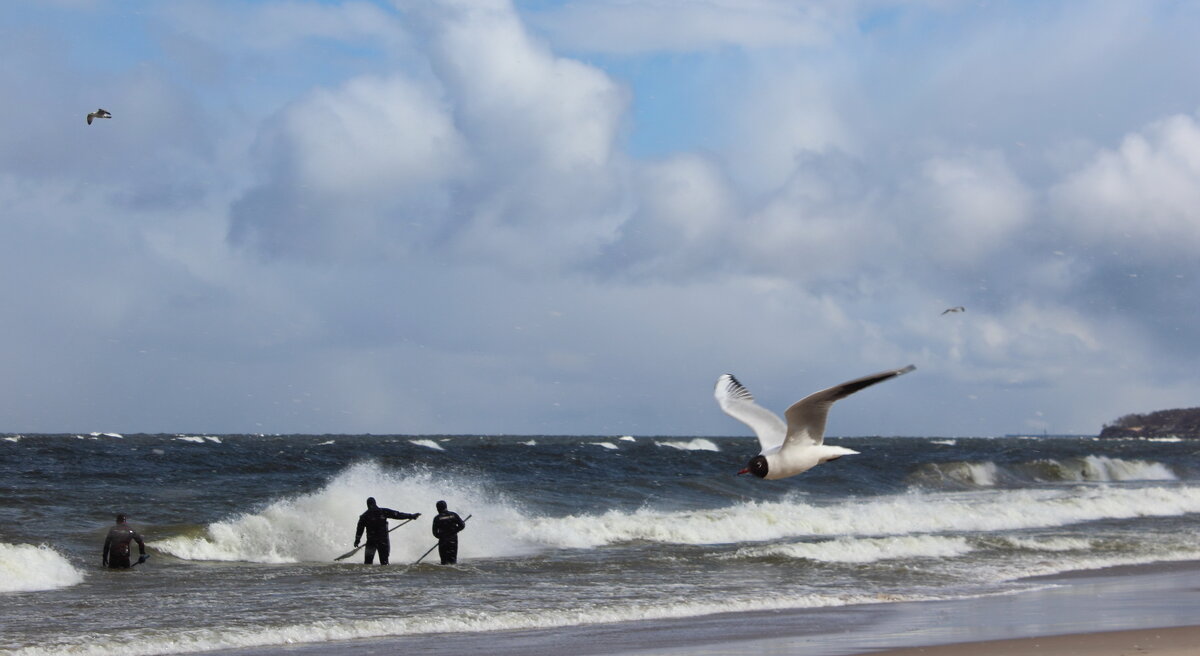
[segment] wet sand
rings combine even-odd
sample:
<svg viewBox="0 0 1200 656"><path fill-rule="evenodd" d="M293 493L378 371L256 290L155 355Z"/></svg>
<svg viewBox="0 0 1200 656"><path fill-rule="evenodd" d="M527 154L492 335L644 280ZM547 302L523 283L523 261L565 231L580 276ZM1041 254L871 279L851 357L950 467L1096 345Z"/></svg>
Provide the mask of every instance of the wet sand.
<svg viewBox="0 0 1200 656"><path fill-rule="evenodd" d="M872 652L872 656L1026 656L1032 654L1055 656L1195 656L1200 653L1200 626L1092 633L944 645L928 647L918 647Z"/></svg>
<svg viewBox="0 0 1200 656"><path fill-rule="evenodd" d="M1000 656L1038 654L1053 656L1200 656L1200 561L1111 569L1029 580L1037 588L1014 594L947 601L887 603L805 610L721 614L692 618L594 625L543 630L431 635L219 651L222 656L264 656L334 654L357 656L404 653L456 656L467 652L499 655L712 656L731 654L838 656L869 654L876 656Z"/></svg>

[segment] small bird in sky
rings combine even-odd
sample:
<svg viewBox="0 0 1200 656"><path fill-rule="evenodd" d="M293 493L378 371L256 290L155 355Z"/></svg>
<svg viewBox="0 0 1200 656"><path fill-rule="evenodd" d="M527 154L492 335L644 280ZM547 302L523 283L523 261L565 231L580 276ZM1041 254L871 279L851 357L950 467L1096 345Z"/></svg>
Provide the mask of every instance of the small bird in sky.
<svg viewBox="0 0 1200 656"><path fill-rule="evenodd" d="M101 108L96 110L95 112L88 113L86 118L88 126L92 124L94 118L98 118L111 119L112 117L111 113L106 110Z"/></svg>
<svg viewBox="0 0 1200 656"><path fill-rule="evenodd" d="M943 315L950 313L965 312L965 307L961 306L955 306L957 307L952 307L945 310L940 314Z"/></svg>

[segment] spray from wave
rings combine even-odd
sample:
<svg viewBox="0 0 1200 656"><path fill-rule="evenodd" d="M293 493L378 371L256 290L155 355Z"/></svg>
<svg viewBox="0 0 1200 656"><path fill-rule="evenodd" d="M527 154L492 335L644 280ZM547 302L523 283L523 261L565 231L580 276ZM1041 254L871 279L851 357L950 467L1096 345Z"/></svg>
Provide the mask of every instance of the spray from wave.
<svg viewBox="0 0 1200 656"><path fill-rule="evenodd" d="M0 593L37 591L48 590L72 586L82 582L84 577L83 573L74 567L58 552L48 547L23 544L17 545L0 543Z"/></svg>
<svg viewBox="0 0 1200 656"><path fill-rule="evenodd" d="M202 535L178 536L152 543L155 548L185 560L237 561L267 563L329 562L352 547L358 516L365 508L365 498L374 496L382 506L410 513L424 513L421 518L391 534L392 560L398 562L417 558L431 543L429 527L437 500L447 500L451 508L476 515L463 535L459 553L463 558L496 557L529 553L536 547L513 539L506 527L523 521L520 511L501 494L496 493L486 481L465 479L444 473L387 471L375 463L360 463L342 471L318 491L276 500L264 508L206 526Z"/></svg>

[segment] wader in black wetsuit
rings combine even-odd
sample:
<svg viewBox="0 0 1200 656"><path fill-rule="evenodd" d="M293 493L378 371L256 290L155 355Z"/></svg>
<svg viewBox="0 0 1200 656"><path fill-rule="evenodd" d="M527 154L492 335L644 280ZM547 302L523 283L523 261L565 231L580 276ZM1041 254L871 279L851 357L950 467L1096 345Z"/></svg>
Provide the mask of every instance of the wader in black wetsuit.
<svg viewBox="0 0 1200 656"><path fill-rule="evenodd" d="M447 505L445 501L438 501L436 506L439 513L434 519L432 525L432 533L438 540L438 549L442 565L457 563L458 540L457 535L465 527L465 523L458 514L447 510Z"/></svg>
<svg viewBox="0 0 1200 656"><path fill-rule="evenodd" d="M372 564L378 550L381 565L389 564L390 544L387 523L387 519L415 519L419 517L420 513L413 514L403 513L387 508L377 507L376 500L372 497L367 499L368 510L361 514L358 522L354 544L356 548L365 529L366 535L364 558L364 564Z"/></svg>
<svg viewBox="0 0 1200 656"><path fill-rule="evenodd" d="M140 556L146 556L145 544L142 537L128 525L124 514L117 514L116 519L116 524L110 528L103 547L102 562L105 567L122 569L131 567L131 542L137 541Z"/></svg>

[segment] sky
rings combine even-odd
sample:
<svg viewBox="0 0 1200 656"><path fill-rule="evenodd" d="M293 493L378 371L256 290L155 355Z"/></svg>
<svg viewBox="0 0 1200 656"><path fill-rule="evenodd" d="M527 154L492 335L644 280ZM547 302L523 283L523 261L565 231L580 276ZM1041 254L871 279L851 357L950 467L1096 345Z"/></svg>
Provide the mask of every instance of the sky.
<svg viewBox="0 0 1200 656"><path fill-rule="evenodd" d="M716 378L729 371L777 413L809 393L861 375L914 363L916 371L838 402L829 418L829 435L1093 434L1124 414L1200 404L1200 5L1183 1L711 0L401 0L396 2L283 0L51 0L0 3L0 78L6 97L0 159L0 432L749 435L712 400ZM98 107L113 114L88 126L84 116Z"/></svg>

